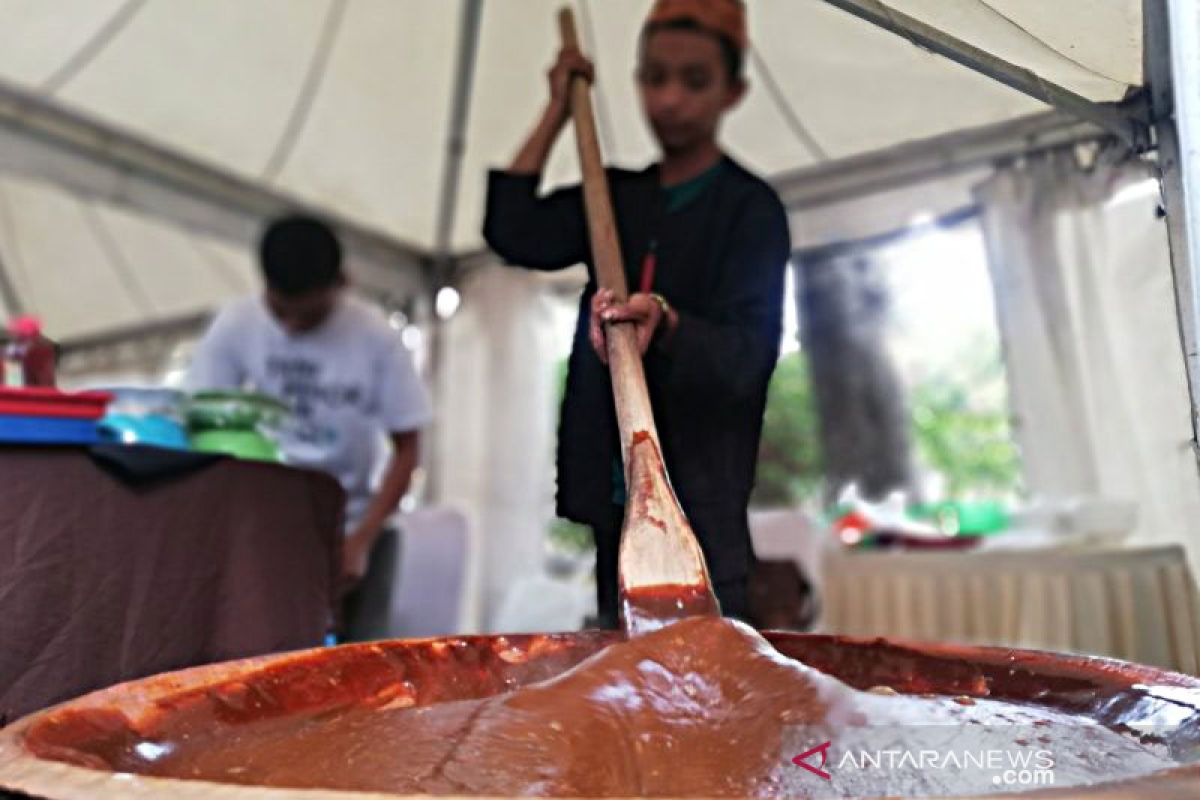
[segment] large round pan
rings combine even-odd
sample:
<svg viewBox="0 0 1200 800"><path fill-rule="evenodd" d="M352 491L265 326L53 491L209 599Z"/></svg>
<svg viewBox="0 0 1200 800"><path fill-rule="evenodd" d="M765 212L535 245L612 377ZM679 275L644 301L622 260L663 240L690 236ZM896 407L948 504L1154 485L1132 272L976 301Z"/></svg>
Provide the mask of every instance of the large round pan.
<svg viewBox="0 0 1200 800"><path fill-rule="evenodd" d="M125 798L343 798L347 800L385 796L356 792L278 789L138 776L111 771L103 755L170 716L175 724L234 725L281 715L306 715L356 705L379 705L399 701L419 705L495 694L556 675L617 639L617 634L584 632L575 634L460 637L347 646L298 652L200 667L115 686L28 716L0 732L0 787L54 800ZM860 689L885 684L902 693L964 695L1027 703L1080 715L1113 727L1170 724L1169 743L1179 753L1197 752L1200 742L1200 679L1112 660L1019 650L768 632L767 637L778 650ZM1179 800L1200 798L1200 765L1183 765L1148 776L1084 789L1044 790L1026 796L1106 799Z"/></svg>

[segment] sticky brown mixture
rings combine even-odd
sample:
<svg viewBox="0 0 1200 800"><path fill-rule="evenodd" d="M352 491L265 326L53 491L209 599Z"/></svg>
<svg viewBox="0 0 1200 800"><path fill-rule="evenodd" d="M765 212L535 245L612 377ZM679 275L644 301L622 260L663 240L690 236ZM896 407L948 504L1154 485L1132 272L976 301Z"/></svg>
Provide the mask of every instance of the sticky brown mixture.
<svg viewBox="0 0 1200 800"><path fill-rule="evenodd" d="M781 728L787 723L822 719L834 694L850 692L835 681L783 657L749 629L713 618L697 618L606 649L557 679L504 695L421 707L350 711L329 719L285 720L242 727L210 740L165 742L133 750L143 755L137 773L278 786L384 790L402 793L465 793L518 795L769 794L773 769L779 760Z"/></svg>
<svg viewBox="0 0 1200 800"><path fill-rule="evenodd" d="M789 762L786 735L798 726L835 738L848 727L869 724L1082 724L1076 717L983 699L968 707L947 697L932 699L860 692L786 657L748 627L714 617L698 617L604 649L555 678L487 698L416 705L403 691L383 706L346 708L303 716L287 715L201 730L192 725L173 728L170 719L153 731L75 763L147 775L256 785L380 791L404 794L469 794L519 796L805 796L830 787L814 784L812 775ZM1060 748L1056 786L1092 782L1130 770L1130 762L1110 759L1124 739L1094 724L1081 732L1071 753ZM848 787L861 794L924 789L955 789L955 775L906 777L922 785L873 785L889 778L865 775ZM1162 767L1160 762L1146 761L1141 772Z"/></svg>

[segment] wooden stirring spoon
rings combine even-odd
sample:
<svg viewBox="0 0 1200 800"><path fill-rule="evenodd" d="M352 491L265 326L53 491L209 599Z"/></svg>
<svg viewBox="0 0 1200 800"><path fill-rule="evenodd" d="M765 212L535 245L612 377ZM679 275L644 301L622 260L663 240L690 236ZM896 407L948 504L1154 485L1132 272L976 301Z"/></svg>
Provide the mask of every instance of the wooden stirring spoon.
<svg viewBox="0 0 1200 800"><path fill-rule="evenodd" d="M703 554L668 479L649 398L634 324L623 322L606 325L606 343L625 469L627 499L619 553L619 578L622 625L630 636L650 631L686 616L719 614ZM619 303L629 297L607 180L600 152L589 86L581 75L571 80L570 99L583 181L583 187L597 286L611 290ZM564 7L558 15L563 47L579 48L572 11Z"/></svg>

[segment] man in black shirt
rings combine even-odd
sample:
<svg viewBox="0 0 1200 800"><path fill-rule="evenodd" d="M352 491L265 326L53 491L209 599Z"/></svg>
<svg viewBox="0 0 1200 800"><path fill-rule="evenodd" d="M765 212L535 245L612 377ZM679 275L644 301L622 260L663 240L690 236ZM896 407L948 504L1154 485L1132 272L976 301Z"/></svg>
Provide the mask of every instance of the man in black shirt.
<svg viewBox="0 0 1200 800"><path fill-rule="evenodd" d="M571 74L593 75L591 64L576 50L563 50L550 73L550 99L535 128L507 170L490 173L484 235L490 246L510 263L550 271L582 262L589 266L590 280L581 298L559 428L557 508L560 516L592 526L597 546L597 593L601 625L617 625L617 553L625 497L616 421L605 357L604 324L609 321L633 321L643 348L649 392L672 484L701 544L724 614L746 616L747 581L754 560L747 515L768 384L778 356L785 274L790 245L786 213L772 188L723 154L717 139L720 122L746 92L741 63L746 45L744 8L738 0L658 0L641 34L637 79L645 115L662 152L662 160L641 171L608 170L627 281L635 291L623 305L596 287L580 187L538 196L541 174L556 139L569 119L567 88Z"/></svg>

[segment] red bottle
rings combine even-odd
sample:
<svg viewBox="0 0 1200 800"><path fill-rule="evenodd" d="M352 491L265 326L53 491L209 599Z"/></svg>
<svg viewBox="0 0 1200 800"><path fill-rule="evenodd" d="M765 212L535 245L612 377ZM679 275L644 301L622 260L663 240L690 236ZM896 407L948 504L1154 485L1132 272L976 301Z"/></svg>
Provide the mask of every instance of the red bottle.
<svg viewBox="0 0 1200 800"><path fill-rule="evenodd" d="M41 323L36 317L23 316L12 319L8 326L10 339L4 350L4 382L6 386L45 387L55 387L56 352L53 343L41 334Z"/></svg>

